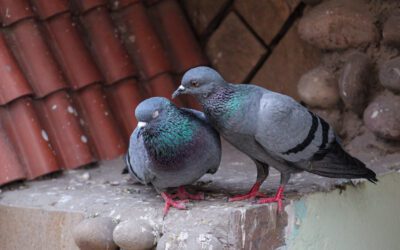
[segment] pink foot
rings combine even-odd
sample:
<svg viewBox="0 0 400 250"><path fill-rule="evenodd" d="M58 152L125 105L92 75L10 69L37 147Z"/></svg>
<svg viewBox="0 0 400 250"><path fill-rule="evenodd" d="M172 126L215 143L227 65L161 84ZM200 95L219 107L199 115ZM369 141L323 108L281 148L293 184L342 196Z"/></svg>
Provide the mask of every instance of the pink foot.
<svg viewBox="0 0 400 250"><path fill-rule="evenodd" d="M260 182L256 182L248 193L243 195L237 195L228 199L229 202L240 201L242 200L253 199L257 197L267 197L266 195L260 192L259 193L259 189L261 185L261 183Z"/></svg>
<svg viewBox="0 0 400 250"><path fill-rule="evenodd" d="M184 187L182 185L180 188L179 186L177 193L171 196L174 198L178 197L178 198L182 200L182 199L199 200L204 200L204 193L201 192L196 194L192 194L188 193Z"/></svg>
<svg viewBox="0 0 400 250"><path fill-rule="evenodd" d="M164 218L166 216L168 212L170 207L173 207L182 210L186 209L186 207L184 203L186 203L189 201L187 200L173 200L173 197L167 193L166 192L162 192L161 195L165 202L165 205L163 210L163 214Z"/></svg>
<svg viewBox="0 0 400 250"><path fill-rule="evenodd" d="M278 189L276 194L275 197L269 198L263 198L258 200L257 203L259 204L272 203L276 202L278 205L278 212L281 212L282 210L282 201L284 197L283 198L284 187L282 186L281 185Z"/></svg>

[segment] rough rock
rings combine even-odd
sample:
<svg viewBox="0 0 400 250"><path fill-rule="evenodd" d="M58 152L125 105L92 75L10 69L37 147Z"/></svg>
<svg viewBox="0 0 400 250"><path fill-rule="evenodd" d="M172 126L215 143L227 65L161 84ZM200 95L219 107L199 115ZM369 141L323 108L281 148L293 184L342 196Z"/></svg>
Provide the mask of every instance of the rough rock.
<svg viewBox="0 0 400 250"><path fill-rule="evenodd" d="M300 97L308 106L318 108L332 108L338 103L339 99L339 93L338 89L337 82L333 74L322 67L318 67L308 72L301 77L298 84L298 92Z"/></svg>
<svg viewBox="0 0 400 250"><path fill-rule="evenodd" d="M384 43L394 46L400 46L400 31L399 33L400 27L400 11L397 11L392 13L386 21L383 26L383 33L382 31L383 39Z"/></svg>
<svg viewBox="0 0 400 250"><path fill-rule="evenodd" d="M143 220L138 220L132 219L125 221L121 222L115 229L113 235L114 240L118 246L125 250L142 250L151 249L155 246L157 242L158 232L147 222Z"/></svg>
<svg viewBox="0 0 400 250"><path fill-rule="evenodd" d="M358 114L362 114L365 107L368 93L369 85L372 77L371 74L372 65L371 61L367 55L363 53L358 52L354 52L347 58L347 62L344 66L339 80L339 91L341 98L346 106L351 110Z"/></svg>
<svg viewBox="0 0 400 250"><path fill-rule="evenodd" d="M385 91L385 92L376 98L367 108L364 113L364 121L366 126L376 135L384 139L393 140L400 140L400 96L395 95L389 91Z"/></svg>
<svg viewBox="0 0 400 250"><path fill-rule="evenodd" d="M361 0L354 0L350 1L346 0L329 0L331 1L326 1L316 6L301 19L298 30L302 39L319 48L324 49L343 49L351 47L355 47L376 41L379 36L378 31L374 23L374 19L367 7Z"/></svg>
<svg viewBox="0 0 400 250"><path fill-rule="evenodd" d="M73 230L73 235L76 245L82 250L112 250L117 249L117 247L113 240L113 230L116 225L111 218L107 217L98 217L86 219L79 223Z"/></svg>
<svg viewBox="0 0 400 250"><path fill-rule="evenodd" d="M195 250L207 250L211 249L220 250L224 249L223 245L216 237L211 234L207 233L193 234L185 232L182 232L178 234L171 233L163 235L158 242L156 250L174 249L175 250L184 250L188 249Z"/></svg>
<svg viewBox="0 0 400 250"><path fill-rule="evenodd" d="M388 89L393 91L396 92L400 92L400 57L396 57L396 58L389 60L382 64L379 70L379 79L381 84Z"/></svg>

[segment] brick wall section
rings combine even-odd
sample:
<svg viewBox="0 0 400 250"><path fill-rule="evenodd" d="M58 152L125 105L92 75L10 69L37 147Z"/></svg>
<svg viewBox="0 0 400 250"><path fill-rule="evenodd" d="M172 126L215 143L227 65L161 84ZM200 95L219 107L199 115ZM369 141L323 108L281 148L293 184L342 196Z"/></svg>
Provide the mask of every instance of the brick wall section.
<svg viewBox="0 0 400 250"><path fill-rule="evenodd" d="M319 50L307 44L300 39L297 32L297 22L306 6L298 0L222 0L218 1L210 0L182 0L181 2L192 25L211 63L228 81L237 83L250 82L263 86L272 90L290 95L298 99L297 84L301 75L319 64L320 56Z"/></svg>

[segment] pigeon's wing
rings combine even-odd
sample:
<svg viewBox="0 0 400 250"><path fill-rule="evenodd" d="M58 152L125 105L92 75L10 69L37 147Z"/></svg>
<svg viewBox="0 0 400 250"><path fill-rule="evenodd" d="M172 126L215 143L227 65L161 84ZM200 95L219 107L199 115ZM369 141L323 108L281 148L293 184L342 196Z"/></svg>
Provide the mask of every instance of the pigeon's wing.
<svg viewBox="0 0 400 250"><path fill-rule="evenodd" d="M128 151L125 156L125 161L129 172L140 182L144 184L149 184L155 177L148 169L149 160L147 154L142 138L139 134L138 128L136 128L132 134L130 139L130 143Z"/></svg>
<svg viewBox="0 0 400 250"><path fill-rule="evenodd" d="M204 113L203 112L192 109L186 108L180 108L180 109L192 114L199 119L203 121L208 123L208 121Z"/></svg>
<svg viewBox="0 0 400 250"><path fill-rule="evenodd" d="M336 140L333 131L327 123L291 98L287 96L272 92L269 92L264 94L260 100L260 105L257 117L257 126L255 136L256 141L260 144L270 153L289 162L294 162L309 161L319 152L324 150L331 141Z"/></svg>
<svg viewBox="0 0 400 250"><path fill-rule="evenodd" d="M321 118L306 109L291 98L286 96L275 93L268 93L263 95L260 101L260 107L257 119L257 128L255 136L256 141L266 149L269 153L281 158L297 167L318 175L335 178L365 178L373 182L377 181L375 173L366 167L364 163L345 152L336 137L331 127Z"/></svg>

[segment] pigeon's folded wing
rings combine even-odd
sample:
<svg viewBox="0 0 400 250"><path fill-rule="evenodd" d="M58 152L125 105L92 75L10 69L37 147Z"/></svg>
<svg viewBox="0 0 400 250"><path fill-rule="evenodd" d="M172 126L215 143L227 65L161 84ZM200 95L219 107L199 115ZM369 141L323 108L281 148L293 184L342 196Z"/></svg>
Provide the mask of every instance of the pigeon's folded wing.
<svg viewBox="0 0 400 250"><path fill-rule="evenodd" d="M265 149L270 153L283 159L289 162L298 162L311 160L319 152L327 147L328 143L334 139L334 135L332 130L328 124L320 118L306 109L290 97L274 93L268 93L263 95L260 101L260 106L257 117L257 127L255 135L256 141Z"/></svg>

